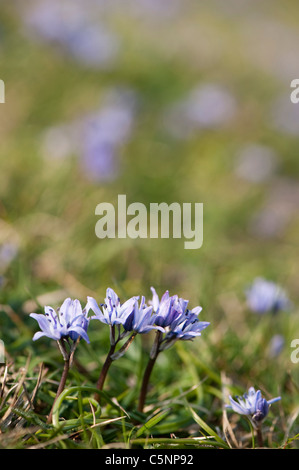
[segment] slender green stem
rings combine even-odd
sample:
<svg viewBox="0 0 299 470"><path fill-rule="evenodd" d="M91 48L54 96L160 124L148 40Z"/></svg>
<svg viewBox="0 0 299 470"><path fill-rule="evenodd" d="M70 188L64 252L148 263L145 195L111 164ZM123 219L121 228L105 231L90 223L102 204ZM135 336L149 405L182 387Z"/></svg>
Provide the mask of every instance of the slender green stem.
<svg viewBox="0 0 299 470"><path fill-rule="evenodd" d="M255 447L255 434L253 425L250 419L247 417L248 422L250 427L251 432L252 448L253 450Z"/></svg>

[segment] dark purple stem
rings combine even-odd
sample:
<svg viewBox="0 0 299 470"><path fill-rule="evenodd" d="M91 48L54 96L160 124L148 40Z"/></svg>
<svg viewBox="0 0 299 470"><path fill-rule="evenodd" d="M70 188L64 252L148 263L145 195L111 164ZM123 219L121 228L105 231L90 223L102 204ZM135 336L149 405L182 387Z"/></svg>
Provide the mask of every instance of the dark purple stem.
<svg viewBox="0 0 299 470"><path fill-rule="evenodd" d="M159 348L161 343L162 337L162 333L159 331L157 331L155 340L150 356L147 366L144 373L141 389L139 397L138 410L139 412L143 412L146 397L148 389L148 386L151 374L160 350Z"/></svg>

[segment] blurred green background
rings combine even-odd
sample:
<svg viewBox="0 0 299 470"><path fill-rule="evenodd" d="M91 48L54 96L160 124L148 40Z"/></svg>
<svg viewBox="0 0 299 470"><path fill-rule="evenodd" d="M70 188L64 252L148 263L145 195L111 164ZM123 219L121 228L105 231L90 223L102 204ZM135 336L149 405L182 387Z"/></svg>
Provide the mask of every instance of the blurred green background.
<svg viewBox="0 0 299 470"><path fill-rule="evenodd" d="M177 350L179 364L188 364L185 381L192 385L193 364L199 377L222 371L236 384L242 387L253 385L274 396L281 393L286 427L289 414L298 412L298 365L292 363L290 341L299 336L298 302L299 106L290 102L290 81L298 77L299 5L295 0L155 1L16 1L0 3L0 42L1 78L5 84L5 103L0 105L0 259L1 289L0 337L4 340L8 356L21 362L28 351L46 354L47 341L30 342L37 325L28 315L47 304L57 307L68 295L85 303L87 294L101 301L108 286L114 288L123 300L132 295L151 296L150 286L154 286L160 295L166 290L190 300L190 306L202 305L201 319L212 323L200 339ZM141 201L148 207L151 202L204 202L204 243L199 250L185 250L182 239L98 239L95 234L95 206L102 201L117 204L117 194L126 194L128 204ZM293 304L293 309L276 317L266 315L261 318L245 309L244 289L257 275L273 280L285 288ZM181 371L164 366L172 362L167 352L159 367L166 373L161 387L180 379ZM269 355L270 340L276 333L284 336L285 346L278 357ZM97 343L99 358L106 353L107 330L94 327L90 334L95 341L102 336L102 344ZM133 347L122 362L127 378L132 370L126 361L135 360Z"/></svg>

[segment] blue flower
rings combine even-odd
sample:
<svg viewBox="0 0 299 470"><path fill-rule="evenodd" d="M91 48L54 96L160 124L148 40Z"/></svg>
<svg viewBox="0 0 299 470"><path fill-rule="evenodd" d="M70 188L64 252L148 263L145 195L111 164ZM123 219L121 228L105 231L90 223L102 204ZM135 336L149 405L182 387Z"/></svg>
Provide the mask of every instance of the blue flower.
<svg viewBox="0 0 299 470"><path fill-rule="evenodd" d="M258 427L267 415L269 411L269 405L273 404L281 399L281 397L277 397L268 401L261 396L261 390L255 391L254 387L250 387L248 393L244 394L243 397L236 397L237 401L230 396L229 395L229 399L231 404L227 407L240 414L248 416L255 427Z"/></svg>
<svg viewBox="0 0 299 470"><path fill-rule="evenodd" d="M262 278L256 278L250 287L245 291L248 305L250 309L254 312L262 314L272 311L274 313L289 308L290 302L284 290L279 286L273 282L266 280Z"/></svg>
<svg viewBox="0 0 299 470"><path fill-rule="evenodd" d="M143 295L139 306L138 302L138 298L135 298L134 303L134 308L132 314L125 319L122 323L125 330L130 331L141 334L147 333L154 329L164 332L164 328L156 324L157 316L156 314L152 314L153 308L152 306L147 306L145 302L145 298Z"/></svg>
<svg viewBox="0 0 299 470"><path fill-rule="evenodd" d="M164 329L165 335L159 346L159 350L167 349L178 340L191 340L201 335L201 331L211 323L207 322L198 321L198 315L201 311L203 307L197 306L191 310L187 309L189 301L185 299L180 298L176 295L170 296L168 291L166 291L160 300L153 286L152 289L153 297L151 303L156 315L155 324L163 327Z"/></svg>
<svg viewBox="0 0 299 470"><path fill-rule="evenodd" d="M283 349L285 344L285 340L284 336L280 334L276 334L271 338L269 346L269 356L272 358L279 356L279 355Z"/></svg>
<svg viewBox="0 0 299 470"><path fill-rule="evenodd" d="M79 146L81 149L81 166L87 178L94 182L114 180L118 175L120 170L119 153L120 149L130 138L133 126L136 103L136 97L134 92L129 89L116 89L111 91L107 95L99 110L85 117L79 125L82 131L82 137Z"/></svg>
<svg viewBox="0 0 299 470"><path fill-rule="evenodd" d="M201 332L211 323L203 321L199 321L198 317L198 313L201 311L201 307L197 307L189 311L187 311L183 314L175 321L169 326L167 333L165 337L164 342L163 349L169 348L171 346L178 340L193 340L196 336L201 336Z"/></svg>
<svg viewBox="0 0 299 470"><path fill-rule="evenodd" d="M190 340L197 336L201 336L201 331L207 327L211 323L207 322L199 321L196 314L191 311L184 317L183 321L179 322L172 326L168 334L170 337L174 336L178 339L186 340Z"/></svg>
<svg viewBox="0 0 299 470"><path fill-rule="evenodd" d="M151 303L154 311L156 315L155 324L159 326L166 327L172 323L182 314L183 310L182 305L181 305L177 296L170 296L168 290L164 293L160 301L155 289L152 286L151 289L153 296Z"/></svg>
<svg viewBox="0 0 299 470"><path fill-rule="evenodd" d="M48 160L55 159L67 159L76 156L80 171L85 178L93 183L114 181L121 173L121 151L132 135L137 107L138 97L133 89L122 87L116 87L107 90L95 110L68 122L52 126L43 133L41 145L44 158Z"/></svg>
<svg viewBox="0 0 299 470"><path fill-rule="evenodd" d="M118 36L104 25L97 21L94 21L96 17L92 14L87 14L87 9L83 2L59 1L48 0L32 6L32 7L26 10L24 17L25 24L32 35L59 46L60 51L69 53L74 60L78 61L81 65L89 67L106 69L114 65L117 57L119 53L120 43Z"/></svg>
<svg viewBox="0 0 299 470"><path fill-rule="evenodd" d="M44 306L45 314L40 314L32 313L29 315L37 321L41 330L32 337L34 341L43 336L45 336L58 341L63 338L69 338L74 342L81 336L85 341L89 343L89 339L87 334L87 330L89 323L89 319L87 316L88 312L88 308L86 307L82 310L81 304L78 300L74 300L67 298L56 312L51 306Z"/></svg>
<svg viewBox="0 0 299 470"><path fill-rule="evenodd" d="M95 317L90 317L93 319L97 319L106 324L112 326L118 324L123 324L132 316L135 305L135 297L131 298L121 305L120 299L113 289L107 287L106 293L106 297L104 303L99 306L96 301L93 297L87 297L88 301L88 307L95 313Z"/></svg>

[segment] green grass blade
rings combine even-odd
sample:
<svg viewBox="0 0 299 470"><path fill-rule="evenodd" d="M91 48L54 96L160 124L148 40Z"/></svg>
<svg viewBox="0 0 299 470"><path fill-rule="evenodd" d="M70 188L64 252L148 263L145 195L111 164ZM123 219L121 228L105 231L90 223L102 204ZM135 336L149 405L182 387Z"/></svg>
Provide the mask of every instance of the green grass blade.
<svg viewBox="0 0 299 470"><path fill-rule="evenodd" d="M193 410L191 406L188 406L193 418L198 425L206 432L207 432L209 436L213 436L216 441L226 448L230 448L229 447L226 443L210 426Z"/></svg>
<svg viewBox="0 0 299 470"><path fill-rule="evenodd" d="M116 409L120 412L122 412L121 408L113 402L105 392L99 390L94 386L74 386L64 390L59 396L56 401L53 410L53 414L52 423L54 427L58 427L62 424L59 421L59 416L60 408L64 399L70 395L75 392L81 392L79 393L85 392L96 393L102 396L112 407ZM90 415L91 417L91 412Z"/></svg>
<svg viewBox="0 0 299 470"><path fill-rule="evenodd" d="M136 438L140 437L144 433L148 434L155 425L156 425L166 417L169 413L169 409L167 409L159 412L152 417L138 429L135 436Z"/></svg>

